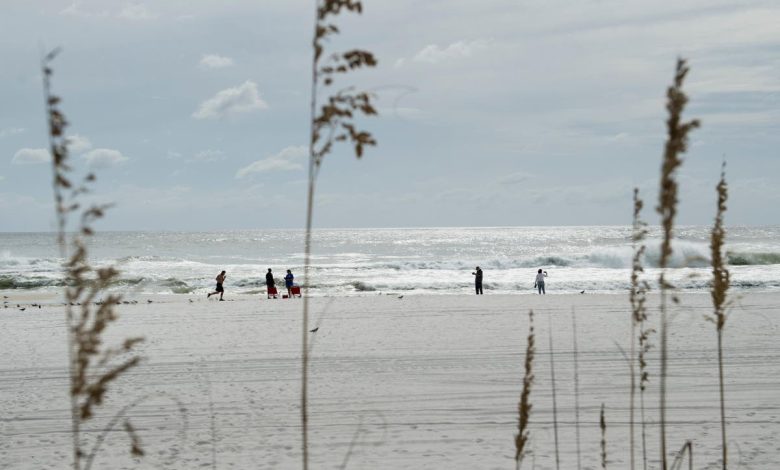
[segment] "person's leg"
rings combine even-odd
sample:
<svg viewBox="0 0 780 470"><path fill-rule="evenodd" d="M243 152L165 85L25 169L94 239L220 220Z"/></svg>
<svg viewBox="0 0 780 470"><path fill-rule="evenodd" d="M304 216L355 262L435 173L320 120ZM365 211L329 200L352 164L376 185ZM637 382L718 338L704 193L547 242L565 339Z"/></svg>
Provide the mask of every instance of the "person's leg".
<svg viewBox="0 0 780 470"><path fill-rule="evenodd" d="M542 294L546 295L545 286L544 282L543 284L542 282L541 287Z"/></svg>

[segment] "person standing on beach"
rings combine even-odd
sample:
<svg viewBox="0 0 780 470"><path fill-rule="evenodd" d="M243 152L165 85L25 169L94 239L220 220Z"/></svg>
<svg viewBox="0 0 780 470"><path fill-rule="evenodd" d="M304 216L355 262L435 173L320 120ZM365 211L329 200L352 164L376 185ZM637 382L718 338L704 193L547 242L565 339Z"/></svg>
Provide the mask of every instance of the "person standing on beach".
<svg viewBox="0 0 780 470"><path fill-rule="evenodd" d="M214 292L208 294L206 298L210 298L213 295L220 294L219 300L221 301L225 300L223 298L224 291L223 284L225 280L226 276L226 271L223 270L216 278L216 288Z"/></svg>
<svg viewBox="0 0 780 470"><path fill-rule="evenodd" d="M535 279L534 287L539 289L538 290L539 295L546 294L545 289L545 277L547 276L547 272L539 269Z"/></svg>
<svg viewBox="0 0 780 470"><path fill-rule="evenodd" d="M475 276L475 285L476 295L482 295L483 293L482 283L483 277L483 273L479 266L477 266L476 271L471 274Z"/></svg>
<svg viewBox="0 0 780 470"><path fill-rule="evenodd" d="M285 279L285 285L287 289L288 293L288 298L292 298L291 288L293 287L293 283L294 277L290 270L288 269L284 279Z"/></svg>
<svg viewBox="0 0 780 470"><path fill-rule="evenodd" d="M275 281L273 277L272 270L271 268L268 268L268 271L265 277L266 279L266 285L268 289L274 288L275 286Z"/></svg>

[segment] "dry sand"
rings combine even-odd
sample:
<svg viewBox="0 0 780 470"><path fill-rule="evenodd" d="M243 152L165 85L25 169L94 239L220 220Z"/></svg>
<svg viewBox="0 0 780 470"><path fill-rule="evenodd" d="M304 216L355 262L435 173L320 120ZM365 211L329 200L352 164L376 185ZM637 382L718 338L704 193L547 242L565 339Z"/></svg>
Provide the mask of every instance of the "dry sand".
<svg viewBox="0 0 780 470"><path fill-rule="evenodd" d="M582 295L446 296L374 296L312 299L312 328L319 324L319 331L308 336L313 340L310 391L312 468L340 468L354 439L347 469L513 469L513 446L530 308L534 310L537 335L536 379L532 393L531 450L524 468L555 469L548 339L548 320L553 328L562 468L576 468L576 458L571 311L575 308L578 324L582 468L599 467L599 406L606 403L608 457L612 468L628 468L628 367L618 345L627 350L630 325L627 295ZM129 457L127 438L121 430L110 434L93 468L247 469L300 468L299 407L300 300L267 300L262 296L233 297L228 290L226 302L185 295L141 298L139 304L119 306L120 319L107 336L115 339L143 334L143 364L113 384L105 405L87 427L88 443L121 407L147 395L151 397L128 412L141 437L147 456L138 462ZM13 469L64 469L71 458L65 348L62 306L29 307L35 300L6 291L10 308L0 309L3 339L0 357L1 467ZM725 333L728 427L732 468L780 469L780 398L779 293L745 293L732 312ZM669 449L676 451L687 439L694 442L695 469L718 468L720 438L714 325L702 319L710 311L708 294L686 294L674 312L670 336L669 397ZM649 468L658 468L657 351L650 354L651 381L647 397ZM656 298L651 295L650 322L657 324ZM641 440L637 426L637 468L641 468ZM15 304L28 304L22 313Z"/></svg>

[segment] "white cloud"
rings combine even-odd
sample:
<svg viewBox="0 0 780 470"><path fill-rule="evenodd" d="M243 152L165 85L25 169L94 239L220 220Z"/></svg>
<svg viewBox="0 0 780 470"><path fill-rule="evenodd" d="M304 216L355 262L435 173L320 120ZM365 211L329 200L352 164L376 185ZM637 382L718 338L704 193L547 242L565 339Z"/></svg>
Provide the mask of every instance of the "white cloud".
<svg viewBox="0 0 780 470"><path fill-rule="evenodd" d="M82 2L77 0L73 2L67 7L60 11L60 14L65 15L79 17L83 18L104 17L109 16L108 12L104 10L100 10L100 11L83 7Z"/></svg>
<svg viewBox="0 0 780 470"><path fill-rule="evenodd" d="M200 66L206 68L221 68L233 66L234 62L232 58L218 55L214 54L209 54L202 57L199 63Z"/></svg>
<svg viewBox="0 0 780 470"><path fill-rule="evenodd" d="M503 185L516 185L525 182L534 177L534 176L528 173L522 172L515 172L502 176L504 177L499 178L498 182Z"/></svg>
<svg viewBox="0 0 780 470"><path fill-rule="evenodd" d="M136 2L126 4L117 10L113 7L105 8L106 1L91 1L75 0L59 12L63 15L88 19L111 18L116 18L125 20L136 21L153 20L160 16L153 12L144 4Z"/></svg>
<svg viewBox="0 0 780 470"><path fill-rule="evenodd" d="M445 47L441 47L435 44L428 45L421 50L414 56L413 60L418 62L437 63L449 60L465 58L472 56L476 52L487 47L488 42L484 40L475 40L473 41L460 41L450 44ZM396 62L397 67L403 63Z"/></svg>
<svg viewBox="0 0 780 470"><path fill-rule="evenodd" d="M71 152L76 153L82 153L92 148L92 143L85 137L75 134L67 137L68 143L68 148Z"/></svg>
<svg viewBox="0 0 780 470"><path fill-rule="evenodd" d="M91 168L103 168L112 167L123 163L129 159L117 150L102 148L97 148L81 156Z"/></svg>
<svg viewBox="0 0 780 470"><path fill-rule="evenodd" d="M260 98L256 83L249 80L238 86L219 91L215 96L203 102L198 109L192 116L197 119L216 119L231 115L235 115L268 108L268 104L264 100Z"/></svg>
<svg viewBox="0 0 780 470"><path fill-rule="evenodd" d="M7 137L13 136L25 132L26 129L17 127L10 127L8 128L0 129L0 139Z"/></svg>
<svg viewBox="0 0 780 470"><path fill-rule="evenodd" d="M226 158L224 152L220 150L207 149L196 153L192 161L203 162L214 162L223 160Z"/></svg>
<svg viewBox="0 0 780 470"><path fill-rule="evenodd" d="M254 162L247 166L238 170L235 176L238 179L243 178L251 174L274 171L282 171L301 170L304 166L298 161L308 155L308 148L304 146L290 146L285 148L276 154Z"/></svg>
<svg viewBox="0 0 780 470"><path fill-rule="evenodd" d="M146 5L139 3L127 5L118 13L117 17L120 18L135 21L150 20L155 19L159 16L149 10L149 9Z"/></svg>
<svg viewBox="0 0 780 470"><path fill-rule="evenodd" d="M36 164L47 163L51 161L49 150L44 148L22 148L15 153L12 160L12 163L17 164Z"/></svg>

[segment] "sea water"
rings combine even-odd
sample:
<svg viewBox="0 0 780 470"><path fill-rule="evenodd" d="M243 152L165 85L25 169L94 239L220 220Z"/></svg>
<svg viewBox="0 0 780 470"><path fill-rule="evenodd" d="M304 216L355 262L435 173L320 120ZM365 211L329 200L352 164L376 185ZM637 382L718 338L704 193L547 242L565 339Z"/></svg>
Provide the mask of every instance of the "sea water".
<svg viewBox="0 0 780 470"><path fill-rule="evenodd" d="M534 277L538 269L547 271L546 293L626 293L629 288L632 255L631 228L626 226L586 226L582 227L512 227L374 229L317 229L313 236L311 279L309 286L310 295L460 294L473 292L473 272L476 266L483 268L485 293L518 294L533 292ZM226 289L228 293L264 293L265 273L271 267L279 285L288 268L293 272L297 284L303 284L303 232L299 230L254 230L205 233L161 232L101 232L90 240L89 253L94 266L115 264L122 274L115 289L147 294L157 293L202 294L213 288L215 276L222 270L227 270ZM1 233L0 238L0 290L17 289L57 292L63 285L62 265L54 233ZM729 227L726 246L732 286L735 290L771 290L780 288L780 227ZM678 227L668 277L677 288L687 291L707 291L711 277L708 227ZM651 227L647 240L644 277L653 287L658 277L660 229Z"/></svg>

